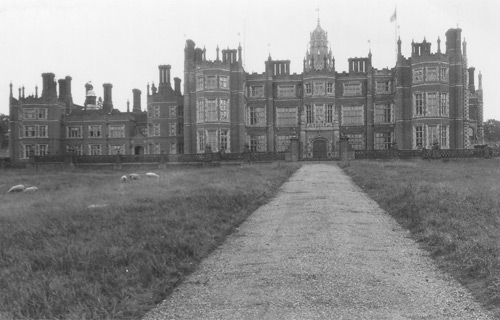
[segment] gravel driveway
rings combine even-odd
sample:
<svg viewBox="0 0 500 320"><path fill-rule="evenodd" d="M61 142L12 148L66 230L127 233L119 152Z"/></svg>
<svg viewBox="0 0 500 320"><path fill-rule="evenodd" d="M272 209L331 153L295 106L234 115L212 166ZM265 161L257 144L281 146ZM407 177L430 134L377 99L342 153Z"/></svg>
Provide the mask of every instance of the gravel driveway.
<svg viewBox="0 0 500 320"><path fill-rule="evenodd" d="M269 203L256 210L224 244L203 261L198 270L186 279L167 300L146 316L146 320L159 319L465 319L491 319L471 297L469 293L450 277L439 271L428 256L409 236L408 232L403 229L358 188L336 164L305 164L282 187L278 195Z"/></svg>

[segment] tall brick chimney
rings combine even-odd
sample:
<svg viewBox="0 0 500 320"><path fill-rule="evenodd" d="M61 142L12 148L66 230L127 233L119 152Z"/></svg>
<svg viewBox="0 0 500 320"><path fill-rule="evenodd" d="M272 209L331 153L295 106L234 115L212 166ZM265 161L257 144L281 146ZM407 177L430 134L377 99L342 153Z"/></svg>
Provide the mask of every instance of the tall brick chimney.
<svg viewBox="0 0 500 320"><path fill-rule="evenodd" d="M132 112L141 112L141 91L138 89L133 89L133 108Z"/></svg>
<svg viewBox="0 0 500 320"><path fill-rule="evenodd" d="M174 78L175 87L175 91L177 94L181 94L181 79L177 77Z"/></svg>
<svg viewBox="0 0 500 320"><path fill-rule="evenodd" d="M56 83L54 80L55 76L54 73L43 73L42 76L43 80L42 97L43 98L53 97L57 97Z"/></svg>
<svg viewBox="0 0 500 320"><path fill-rule="evenodd" d="M170 74L171 66L169 65L159 65L159 86L166 84L170 84Z"/></svg>
<svg viewBox="0 0 500 320"><path fill-rule="evenodd" d="M64 100L65 96L66 85L65 80L65 79L60 79L58 80L59 86L59 100Z"/></svg>
<svg viewBox="0 0 500 320"><path fill-rule="evenodd" d="M72 96L71 83L72 79L70 76L66 76L65 79L65 85L66 83L65 92L65 98L66 102L72 104Z"/></svg>
<svg viewBox="0 0 500 320"><path fill-rule="evenodd" d="M104 92L104 96L103 105L102 109L107 113L111 113L112 109L113 111L112 94L112 84L108 83L104 83L106 84L103 84Z"/></svg>

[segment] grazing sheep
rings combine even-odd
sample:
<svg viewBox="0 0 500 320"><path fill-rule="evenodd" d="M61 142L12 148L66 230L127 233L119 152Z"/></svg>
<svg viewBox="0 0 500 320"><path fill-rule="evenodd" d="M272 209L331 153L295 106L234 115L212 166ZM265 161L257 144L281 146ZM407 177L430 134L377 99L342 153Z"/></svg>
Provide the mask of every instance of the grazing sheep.
<svg viewBox="0 0 500 320"><path fill-rule="evenodd" d="M146 176L149 178L155 178L159 179L160 178L158 174L149 172L145 174L147 175Z"/></svg>
<svg viewBox="0 0 500 320"><path fill-rule="evenodd" d="M15 192L20 192L24 191L25 187L24 185L17 185L12 187L7 191L8 193Z"/></svg>
<svg viewBox="0 0 500 320"><path fill-rule="evenodd" d="M104 208L108 206L108 204L92 204L87 207L87 208L91 209Z"/></svg>
<svg viewBox="0 0 500 320"><path fill-rule="evenodd" d="M25 187L24 192L37 192L38 190L38 188L34 186L26 188Z"/></svg>
<svg viewBox="0 0 500 320"><path fill-rule="evenodd" d="M136 180L140 179L140 175L138 174L133 173L135 174L130 174L129 177L131 180Z"/></svg>
<svg viewBox="0 0 500 320"><path fill-rule="evenodd" d="M126 175L123 175L120 179L122 182L126 182L128 180Z"/></svg>

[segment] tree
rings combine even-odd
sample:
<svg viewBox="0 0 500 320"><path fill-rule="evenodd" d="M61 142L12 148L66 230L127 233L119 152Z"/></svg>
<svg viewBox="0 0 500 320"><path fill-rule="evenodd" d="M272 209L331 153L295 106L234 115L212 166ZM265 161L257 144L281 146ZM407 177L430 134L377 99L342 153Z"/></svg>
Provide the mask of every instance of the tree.
<svg viewBox="0 0 500 320"><path fill-rule="evenodd" d="M492 119L488 119L484 124L484 136L486 141L489 142L500 142L500 121L499 121Z"/></svg>

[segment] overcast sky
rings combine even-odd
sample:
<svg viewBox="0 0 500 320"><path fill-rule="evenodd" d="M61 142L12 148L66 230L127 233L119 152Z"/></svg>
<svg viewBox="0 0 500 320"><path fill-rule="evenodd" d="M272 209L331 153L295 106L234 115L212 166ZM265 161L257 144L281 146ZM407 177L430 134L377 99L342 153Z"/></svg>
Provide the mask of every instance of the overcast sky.
<svg viewBox="0 0 500 320"><path fill-rule="evenodd" d="M208 59L215 60L217 44L221 48L237 48L242 43L245 71L262 73L269 53L273 59L291 60L291 72L301 73L303 59L309 43L310 32L314 30L319 16L321 26L327 32L338 72L347 71L347 59L351 57L367 57L371 45L373 64L376 68L395 67L395 23L389 21L396 8L403 55L410 56L412 39L420 43L424 38L432 44L432 52L437 51L437 38L441 38L443 52L445 48L445 33L450 28L460 27L468 45L468 65L476 68L476 88L479 70L483 75L484 103L484 119L500 119L500 91L495 86L494 74L500 74L500 63L498 59L498 45L500 30L499 6L495 0L423 0L415 1L379 0L375 1L361 0L338 1L326 0L301 1L295 0L211 0L173 0L165 1L141 0L91 0L81 1L59 0L1 0L0 5L0 113L8 114L9 82L14 84L14 97L18 97L18 87L25 85L25 95L34 94L36 84L41 94L42 81L41 73L54 72L57 80L68 75L72 77L73 102L82 105L85 99L85 83L91 81L98 96L103 96L102 83L113 83L112 95L114 107L125 112L127 100L132 101L132 89L137 88L142 91L142 109L146 107L146 87L148 83L158 83L158 64L170 64L172 77L183 78L183 58L185 41L190 38L201 48L206 47Z"/></svg>

